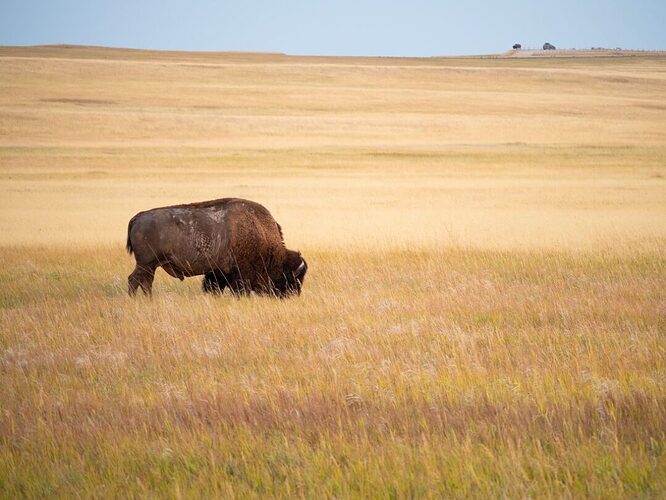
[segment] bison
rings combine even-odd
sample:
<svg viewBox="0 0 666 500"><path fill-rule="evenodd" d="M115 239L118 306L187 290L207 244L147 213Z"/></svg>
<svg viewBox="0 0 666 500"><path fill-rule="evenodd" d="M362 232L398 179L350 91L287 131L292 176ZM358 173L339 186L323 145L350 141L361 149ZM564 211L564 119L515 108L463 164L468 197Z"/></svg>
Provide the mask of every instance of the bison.
<svg viewBox="0 0 666 500"><path fill-rule="evenodd" d="M128 294L134 296L139 286L145 294L151 295L155 269L160 266L170 275L181 280L188 276L204 275L203 290L209 293L220 293L228 286L234 295L246 295L251 292L274 295L281 298L300 293L308 265L299 252L285 248L281 227L266 208L256 202L235 198L224 198L216 200L157 208L138 213L128 222L127 251L135 256L136 266L128 278Z"/></svg>

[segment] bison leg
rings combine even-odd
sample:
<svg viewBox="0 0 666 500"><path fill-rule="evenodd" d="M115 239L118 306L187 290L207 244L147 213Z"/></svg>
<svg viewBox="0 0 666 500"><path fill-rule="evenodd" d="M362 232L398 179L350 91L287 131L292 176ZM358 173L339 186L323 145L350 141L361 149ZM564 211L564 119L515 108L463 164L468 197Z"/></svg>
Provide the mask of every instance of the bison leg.
<svg viewBox="0 0 666 500"><path fill-rule="evenodd" d="M251 291L251 287L248 283L243 280L239 279L229 281L229 287L234 295L238 297L243 296L249 296Z"/></svg>
<svg viewBox="0 0 666 500"><path fill-rule="evenodd" d="M136 290L140 287L145 294L151 296L152 294L152 283L153 283L156 266L140 266L137 264L133 272L128 277L128 292L130 296L134 296L136 294Z"/></svg>
<svg viewBox="0 0 666 500"><path fill-rule="evenodd" d="M204 292L214 294L221 294L224 290L228 283L226 276L220 271L212 271L205 274L202 283L202 287Z"/></svg>

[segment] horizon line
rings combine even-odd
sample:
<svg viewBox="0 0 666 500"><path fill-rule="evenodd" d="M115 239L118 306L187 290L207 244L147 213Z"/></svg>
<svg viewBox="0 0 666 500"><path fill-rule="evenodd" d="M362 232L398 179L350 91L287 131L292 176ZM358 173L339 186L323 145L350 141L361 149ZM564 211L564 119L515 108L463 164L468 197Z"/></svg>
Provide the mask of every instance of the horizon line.
<svg viewBox="0 0 666 500"><path fill-rule="evenodd" d="M207 54L255 54L291 57L318 57L347 58L382 58L405 59L416 59L482 57L502 56L507 54L534 51L540 51L547 53L562 51L585 51L590 52L597 51L653 53L666 53L666 49L643 49L600 47L581 48L571 47L564 47L558 48L553 51L545 50L538 47L524 47L520 49L508 49L501 52L485 53L449 54L425 55L396 55L374 54L326 54L290 53L278 51L267 51L211 49L196 50L190 49L155 48L86 44L76 44L64 42L36 44L18 44L6 45L0 44L0 48L52 48L75 49L99 49L154 52L196 53Z"/></svg>

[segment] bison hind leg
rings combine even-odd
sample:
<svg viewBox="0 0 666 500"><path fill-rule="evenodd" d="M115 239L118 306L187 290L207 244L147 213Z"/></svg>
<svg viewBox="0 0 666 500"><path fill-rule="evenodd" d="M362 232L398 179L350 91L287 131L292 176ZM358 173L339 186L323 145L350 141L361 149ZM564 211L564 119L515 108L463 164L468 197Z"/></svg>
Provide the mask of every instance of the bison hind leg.
<svg viewBox="0 0 666 500"><path fill-rule="evenodd" d="M202 282L202 288L205 293L217 294L221 294L224 290L228 283L226 276L220 271L210 271L204 275Z"/></svg>
<svg viewBox="0 0 666 500"><path fill-rule="evenodd" d="M141 266L137 264L133 272L128 277L128 293L130 296L134 296L138 288L141 288L145 295L152 296L152 283L153 283L156 266L152 265L148 266Z"/></svg>

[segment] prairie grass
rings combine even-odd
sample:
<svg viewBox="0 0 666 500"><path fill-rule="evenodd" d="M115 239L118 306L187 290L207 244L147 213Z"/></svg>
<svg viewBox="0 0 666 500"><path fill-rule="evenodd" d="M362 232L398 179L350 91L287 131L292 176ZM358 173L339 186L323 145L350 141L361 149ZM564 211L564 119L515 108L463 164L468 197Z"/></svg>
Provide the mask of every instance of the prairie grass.
<svg viewBox="0 0 666 500"><path fill-rule="evenodd" d="M3 415L0 424L0 491L4 495L169 495L258 494L307 496L448 495L508 496L561 495L619 496L664 493L666 413L664 358L666 259L656 248L636 254L448 250L444 251L348 253L308 252L311 268L302 297L294 300L211 298L203 296L195 279L182 283L159 274L153 300L126 298L123 278L132 264L119 250L101 246L83 251L24 248L4 249L0 325Z"/></svg>
<svg viewBox="0 0 666 500"><path fill-rule="evenodd" d="M269 54L163 53L70 47L0 48L0 497L443 497L663 497L666 493L666 97L665 57L513 60L352 58L306 58ZM284 228L287 246L302 250L310 266L300 299L205 297L196 278L180 283L158 270L153 299L126 297L126 280L134 261L123 251L127 220L137 211L157 206L228 196L243 196L265 204Z"/></svg>

